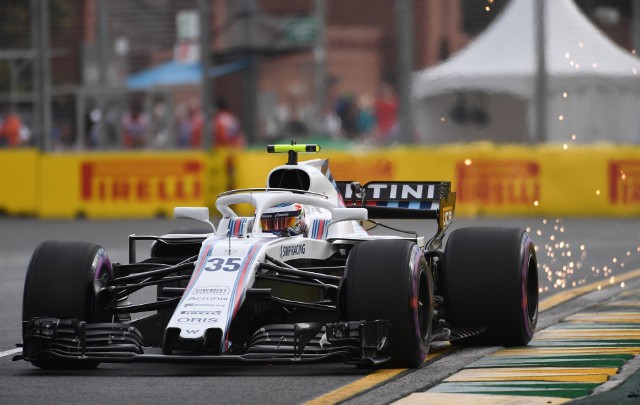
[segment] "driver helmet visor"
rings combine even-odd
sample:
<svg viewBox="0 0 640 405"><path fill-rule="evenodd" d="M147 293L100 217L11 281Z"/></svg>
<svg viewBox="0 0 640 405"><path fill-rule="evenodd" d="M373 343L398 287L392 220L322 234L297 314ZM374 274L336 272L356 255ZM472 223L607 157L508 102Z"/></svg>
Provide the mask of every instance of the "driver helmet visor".
<svg viewBox="0 0 640 405"><path fill-rule="evenodd" d="M261 229L266 232L271 232L283 230L293 227L298 223L302 210L301 206L296 204L294 205L289 205L285 207L275 207L262 214L261 219Z"/></svg>

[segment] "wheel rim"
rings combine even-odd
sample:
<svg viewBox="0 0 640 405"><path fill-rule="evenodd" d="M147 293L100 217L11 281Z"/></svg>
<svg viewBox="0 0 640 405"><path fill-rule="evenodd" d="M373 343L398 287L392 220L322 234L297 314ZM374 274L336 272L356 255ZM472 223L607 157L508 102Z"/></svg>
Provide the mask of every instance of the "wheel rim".
<svg viewBox="0 0 640 405"><path fill-rule="evenodd" d="M539 289L538 291L537 268L537 263L534 255L529 253L526 286L526 291L527 313L529 322L533 323L537 317Z"/></svg>
<svg viewBox="0 0 640 405"><path fill-rule="evenodd" d="M423 340L429 339L430 327L431 320L429 310L431 306L429 288L424 270L424 269L421 270L418 286L418 314L420 333Z"/></svg>
<svg viewBox="0 0 640 405"><path fill-rule="evenodd" d="M98 306L99 302L99 297L95 294L94 287L94 282L103 283L106 285L108 281L112 279L112 271L110 261L104 249L100 248L94 258L91 271L94 280L89 287L91 291L89 295L88 309L87 320L91 322L113 322L113 317L105 309Z"/></svg>

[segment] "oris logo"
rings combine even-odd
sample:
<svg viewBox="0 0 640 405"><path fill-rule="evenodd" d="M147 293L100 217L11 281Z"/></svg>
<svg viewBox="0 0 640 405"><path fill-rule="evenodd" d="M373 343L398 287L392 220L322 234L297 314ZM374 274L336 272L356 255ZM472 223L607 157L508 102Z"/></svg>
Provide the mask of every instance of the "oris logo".
<svg viewBox="0 0 640 405"><path fill-rule="evenodd" d="M218 321L218 318L195 317L182 317L177 319L177 322L180 323L196 324L203 323L214 323Z"/></svg>

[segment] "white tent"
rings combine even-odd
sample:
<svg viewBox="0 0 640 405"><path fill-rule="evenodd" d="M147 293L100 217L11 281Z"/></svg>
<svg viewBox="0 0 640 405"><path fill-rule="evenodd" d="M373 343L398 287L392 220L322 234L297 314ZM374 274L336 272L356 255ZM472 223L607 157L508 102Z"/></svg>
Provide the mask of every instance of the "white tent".
<svg viewBox="0 0 640 405"><path fill-rule="evenodd" d="M485 139L501 142L521 142L529 140L533 129L534 97L536 70L535 17L534 0L512 0L491 25L465 48L443 63L416 74L413 83L414 112L417 131L425 142L455 142ZM640 59L614 44L588 20L571 0L545 0L545 21L547 80L547 142L565 142L573 138L579 142L640 142Z"/></svg>

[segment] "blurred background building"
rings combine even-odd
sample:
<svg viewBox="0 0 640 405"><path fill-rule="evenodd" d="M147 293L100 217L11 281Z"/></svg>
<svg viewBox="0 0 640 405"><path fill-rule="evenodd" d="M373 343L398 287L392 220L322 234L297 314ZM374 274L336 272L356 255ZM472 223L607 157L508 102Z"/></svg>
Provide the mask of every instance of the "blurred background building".
<svg viewBox="0 0 640 405"><path fill-rule="evenodd" d="M0 137L4 144L34 145L47 150L133 148L197 148L223 144L227 138L211 134L223 125L231 138L236 128L248 145L290 139L322 139L384 145L399 142L433 143L490 140L500 142L597 141L640 142L640 123L629 122L640 114L633 107L640 91L628 82L599 81L596 90L575 85L565 92L549 78L540 80L540 61L535 52L536 32L531 32L525 58L505 47L518 45L518 29L540 27L535 17L540 3L551 9L556 0L57 0L0 1L0 128L20 118L18 138ZM485 42L473 71L494 67L492 55L513 54L533 77L526 91L498 88L444 86L435 93L433 83L417 89L421 75L438 65L482 37L503 10L518 1L532 13L514 13L508 25L515 31L500 31L496 41ZM610 46L618 66L633 75L640 20L639 0L562 0L576 6L577 17L564 9L572 19L584 19ZM565 109L561 100L586 93L592 99L623 99L623 104L592 104L594 110L609 106L604 114L584 114L577 104ZM551 19L564 39L570 38L573 46L590 45L588 36L581 40L584 24L562 24L562 18ZM559 99L543 103L539 93L547 86L555 88ZM569 64L563 55L548 54L542 62L552 75L556 57ZM604 67L611 58L606 53L582 68ZM549 32L544 40L552 48L556 37ZM540 109L543 104L548 108L541 126ZM522 80L499 76L496 83ZM628 123L621 126L616 114L624 114ZM619 87L627 91L622 96L613 91ZM222 119L217 110L229 111Z"/></svg>

